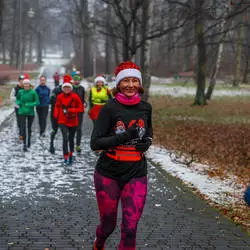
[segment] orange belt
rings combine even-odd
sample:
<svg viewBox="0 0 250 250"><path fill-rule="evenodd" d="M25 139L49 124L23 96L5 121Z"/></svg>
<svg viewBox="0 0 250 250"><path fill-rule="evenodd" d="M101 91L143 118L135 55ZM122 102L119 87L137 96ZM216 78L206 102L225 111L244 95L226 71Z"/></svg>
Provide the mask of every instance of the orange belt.
<svg viewBox="0 0 250 250"><path fill-rule="evenodd" d="M134 147L128 146L118 146L114 149L111 149L106 152L106 155L110 158L111 158L117 161L140 161L142 158L143 154L140 152L136 151Z"/></svg>

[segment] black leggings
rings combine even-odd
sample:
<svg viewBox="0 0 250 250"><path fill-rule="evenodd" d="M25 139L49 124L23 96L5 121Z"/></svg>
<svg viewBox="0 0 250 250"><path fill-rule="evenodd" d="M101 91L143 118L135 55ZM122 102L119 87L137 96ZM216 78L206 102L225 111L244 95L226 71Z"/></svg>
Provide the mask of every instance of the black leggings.
<svg viewBox="0 0 250 250"><path fill-rule="evenodd" d="M50 136L51 136L50 139L50 144L52 148L54 145L54 140L55 136L57 133L59 125L58 126L57 118L56 120L53 116L53 114L52 112L50 117L51 119L51 124L52 130Z"/></svg>
<svg viewBox="0 0 250 250"><path fill-rule="evenodd" d="M83 117L84 113L82 112L80 113L78 113L78 126L76 132L76 145L79 146L80 146L81 142L82 134L82 127Z"/></svg>
<svg viewBox="0 0 250 250"><path fill-rule="evenodd" d="M28 115L19 115L20 123L20 134L23 138L23 144L26 145L27 145L27 142L29 146L30 145L31 137L31 132L32 132L31 130L32 124L34 120L34 116ZM28 143L26 140L26 128L28 128Z"/></svg>
<svg viewBox="0 0 250 250"><path fill-rule="evenodd" d="M74 137L76 132L77 126L75 127L69 127L63 124L61 124L59 125L62 133L63 139L63 154L66 155L70 152L74 153Z"/></svg>
<svg viewBox="0 0 250 250"><path fill-rule="evenodd" d="M47 120L48 112L49 107L47 106L39 106L35 109L37 109L38 116L40 129L40 135L44 133L45 132Z"/></svg>
<svg viewBox="0 0 250 250"><path fill-rule="evenodd" d="M21 134L20 127L21 129L20 122L20 115L18 113L18 109L19 108L15 107L15 112L17 124L19 132L19 137Z"/></svg>

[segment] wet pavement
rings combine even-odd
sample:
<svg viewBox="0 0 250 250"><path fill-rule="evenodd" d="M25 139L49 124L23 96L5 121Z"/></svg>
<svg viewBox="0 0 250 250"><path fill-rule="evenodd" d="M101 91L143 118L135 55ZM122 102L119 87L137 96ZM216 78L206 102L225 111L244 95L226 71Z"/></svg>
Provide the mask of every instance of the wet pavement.
<svg viewBox="0 0 250 250"><path fill-rule="evenodd" d="M55 156L48 153L50 124L45 138L40 139L36 117L33 127L32 144L28 153L22 153L22 146L18 141L15 120L13 115L0 129L0 250L10 249L21 250L45 250L60 249L64 250L91 249L95 234L95 228L98 222L98 215L93 182L94 165L97 159L96 155L90 150L89 143L92 126L90 120L85 116L83 126L82 153L76 157L75 162L72 166L62 166L61 135L59 130L56 138L55 145L57 150ZM250 237L237 226L233 224L226 218L197 197L178 180L170 176L158 167L149 163L149 178L148 197L142 217L138 227L137 249L159 250L170 249L250 249ZM121 220L120 212L116 229L107 241L105 250L117 249L120 235L119 228Z"/></svg>

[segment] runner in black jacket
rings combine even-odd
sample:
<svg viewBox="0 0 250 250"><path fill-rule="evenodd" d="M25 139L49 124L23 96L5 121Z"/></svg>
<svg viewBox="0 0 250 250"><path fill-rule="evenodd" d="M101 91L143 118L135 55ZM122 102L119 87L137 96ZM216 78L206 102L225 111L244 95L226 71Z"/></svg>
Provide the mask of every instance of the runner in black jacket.
<svg viewBox="0 0 250 250"><path fill-rule="evenodd" d="M53 89L52 94L50 98L51 109L50 116L52 130L50 136L50 147L49 149L50 153L54 154L55 153L54 142L55 135L57 134L58 128L59 127L58 124L57 119L54 118L53 114L57 96L61 93L62 93L62 89L60 84Z"/></svg>
<svg viewBox="0 0 250 250"><path fill-rule="evenodd" d="M79 75L75 75L73 78L73 85L72 83L73 88L73 92L74 92L79 96L81 100L83 105L85 105L85 88L81 85L80 84L81 77ZM84 112L80 112L79 114L78 112L78 122L79 122L76 133L76 150L79 154L81 151L81 146L80 148L82 133L82 124L83 120Z"/></svg>
<svg viewBox="0 0 250 250"><path fill-rule="evenodd" d="M94 243L94 249L104 249L104 245L107 238L113 231L116 225L118 203L121 199L123 217L121 227L121 237L119 249L135 249L136 245L136 237L137 225L141 216L145 202L147 190L147 163L144 153L150 147L152 140L152 122L151 120L152 108L150 104L140 99L139 93L143 92L141 85L141 73L137 65L131 62L126 62L119 65L116 70L116 89L113 94L116 97L103 106L93 130L91 138L91 148L94 150L102 150L96 166L94 177L95 187L100 216L100 223L97 228L96 233L96 239Z"/></svg>

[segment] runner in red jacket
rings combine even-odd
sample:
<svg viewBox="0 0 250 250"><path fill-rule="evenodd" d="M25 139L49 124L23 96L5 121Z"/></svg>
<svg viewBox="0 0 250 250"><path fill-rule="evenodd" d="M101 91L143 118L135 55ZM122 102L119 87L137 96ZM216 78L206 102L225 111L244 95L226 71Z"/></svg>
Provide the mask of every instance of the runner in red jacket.
<svg viewBox="0 0 250 250"><path fill-rule="evenodd" d="M74 138L78 124L78 113L84 111L84 107L78 95L71 91L73 87L65 77L66 81L62 86L63 92L57 96L56 102L54 110L54 118L57 119L60 128L62 133L63 139L63 148L64 160L64 164L72 164L73 159L72 158L74 150Z"/></svg>

